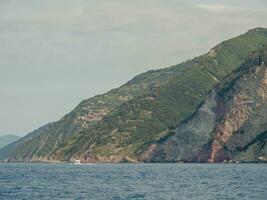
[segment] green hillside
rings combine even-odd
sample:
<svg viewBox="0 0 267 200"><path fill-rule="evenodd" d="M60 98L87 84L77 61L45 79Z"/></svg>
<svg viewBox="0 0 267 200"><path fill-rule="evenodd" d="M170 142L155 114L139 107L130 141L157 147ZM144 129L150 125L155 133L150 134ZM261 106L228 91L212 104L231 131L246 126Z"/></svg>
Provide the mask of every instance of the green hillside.
<svg viewBox="0 0 267 200"><path fill-rule="evenodd" d="M185 120L192 115L208 96L208 95L213 88L228 77L233 71L237 70L240 66L252 52L262 49L267 43L267 30L262 28L257 28L235 38L225 41L218 45L206 54L180 64L163 69L149 71L137 76L119 88L83 101L70 113L57 122L52 123L40 129L35 131L18 141L15 146L5 157L10 161L45 161L81 159L85 161L100 162L117 162L127 160L142 160L142 155L148 149L150 145L162 142L174 134L176 128Z"/></svg>

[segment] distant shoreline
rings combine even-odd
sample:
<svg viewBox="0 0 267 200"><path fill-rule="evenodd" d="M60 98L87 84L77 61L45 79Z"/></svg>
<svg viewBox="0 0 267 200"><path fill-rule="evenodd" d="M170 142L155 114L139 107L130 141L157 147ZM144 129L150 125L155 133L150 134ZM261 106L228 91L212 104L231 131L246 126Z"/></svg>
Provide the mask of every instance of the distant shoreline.
<svg viewBox="0 0 267 200"><path fill-rule="evenodd" d="M133 163L129 162L83 162L79 163L82 165L83 164L267 164L267 161L241 161L239 162L218 162L214 163L202 162L137 162ZM10 162L0 161L0 164L7 163L16 163L39 164L37 163L42 164L40 163L47 164L73 164L73 162L65 161L12 161Z"/></svg>

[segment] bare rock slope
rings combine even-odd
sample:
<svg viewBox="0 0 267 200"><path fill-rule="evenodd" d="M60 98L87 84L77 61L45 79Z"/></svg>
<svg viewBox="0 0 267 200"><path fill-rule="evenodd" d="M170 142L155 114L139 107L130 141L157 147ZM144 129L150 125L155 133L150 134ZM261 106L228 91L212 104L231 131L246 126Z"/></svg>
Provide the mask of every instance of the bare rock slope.
<svg viewBox="0 0 267 200"><path fill-rule="evenodd" d="M196 112L186 121L181 124L176 130L175 134L162 143L154 145L153 150L142 159L148 162L220 162L232 160L247 162L259 162L267 160L267 67L267 48L258 54L254 55L247 61L224 82L213 89L208 97Z"/></svg>

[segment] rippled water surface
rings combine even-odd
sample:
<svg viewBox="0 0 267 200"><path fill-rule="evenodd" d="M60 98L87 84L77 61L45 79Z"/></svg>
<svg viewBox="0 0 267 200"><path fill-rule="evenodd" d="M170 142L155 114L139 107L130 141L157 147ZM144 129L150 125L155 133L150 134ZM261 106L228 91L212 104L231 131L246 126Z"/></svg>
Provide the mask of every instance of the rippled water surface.
<svg viewBox="0 0 267 200"><path fill-rule="evenodd" d="M0 164L0 199L16 200L21 199L74 199L107 200L112 199L116 200L125 199L162 199L166 200L171 199L201 199L205 200L212 199L267 199L267 164L215 164L211 165L207 164L106 164L84 165L60 164L22 164L8 163L6 164Z"/></svg>

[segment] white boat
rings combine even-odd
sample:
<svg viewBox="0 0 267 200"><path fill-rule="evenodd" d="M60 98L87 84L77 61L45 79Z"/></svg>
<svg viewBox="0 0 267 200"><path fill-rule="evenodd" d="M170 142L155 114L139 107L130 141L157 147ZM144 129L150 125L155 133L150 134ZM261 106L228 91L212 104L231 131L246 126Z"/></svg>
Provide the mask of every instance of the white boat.
<svg viewBox="0 0 267 200"><path fill-rule="evenodd" d="M81 164L80 160L74 160L73 164L76 165L80 165Z"/></svg>

